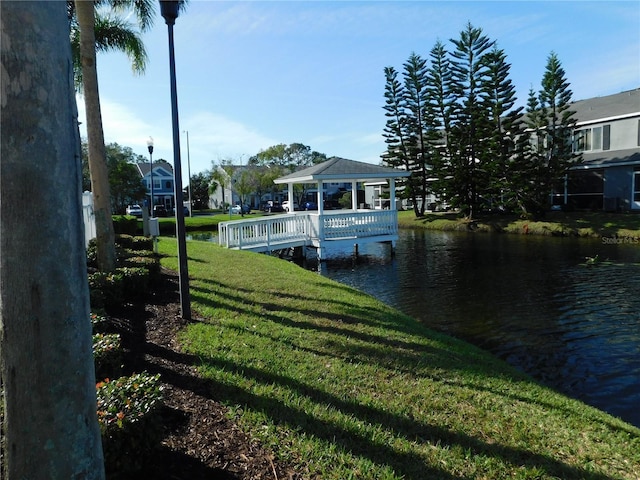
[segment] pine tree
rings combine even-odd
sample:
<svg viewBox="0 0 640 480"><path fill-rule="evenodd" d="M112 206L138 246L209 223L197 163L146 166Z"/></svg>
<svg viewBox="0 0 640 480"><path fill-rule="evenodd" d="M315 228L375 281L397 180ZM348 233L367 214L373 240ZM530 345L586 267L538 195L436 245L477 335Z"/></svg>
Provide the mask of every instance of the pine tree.
<svg viewBox="0 0 640 480"><path fill-rule="evenodd" d="M546 157L546 167L549 173L548 184L550 189L556 181L560 180L570 166L577 160L577 156L572 153L571 136L576 124L576 120L573 116L574 112L569 110L571 102L572 93L569 87L569 83L565 77L565 72L556 54L551 51L542 81L542 88L539 95L542 116L546 119L547 147L545 151Z"/></svg>
<svg viewBox="0 0 640 480"><path fill-rule="evenodd" d="M486 109L491 129L486 139L485 147L490 150L490 155L486 169L489 177L488 195L493 207L507 208L509 186L508 181L510 166L516 150L516 139L521 135L522 125L518 118L523 107L512 109L517 101L515 88L509 76L511 65L507 63L504 51L494 46L492 50L487 56L488 76L484 87L486 91Z"/></svg>
<svg viewBox="0 0 640 480"><path fill-rule="evenodd" d="M452 204L459 207L471 218L480 206L482 193L487 189L488 175L484 168L489 153L483 144L489 130L486 109L486 90L483 86L488 77L487 54L494 44L480 29L468 24L466 29L461 32L459 40L451 39L456 48L452 53L450 85L450 90L456 99L455 107L452 111L452 126L449 140L451 156L449 160L450 166L448 177L452 179L449 186Z"/></svg>
<svg viewBox="0 0 640 480"><path fill-rule="evenodd" d="M386 67L384 71L386 80L385 89L385 104L384 108L387 119L383 134L387 148L382 157L383 163L391 167L404 169L410 172L410 166L408 140L406 133L407 115L405 111L405 87L398 79L398 72L392 67ZM416 203L415 191L411 186L411 176L403 181L398 181L397 187L402 190L404 198L411 198L415 210Z"/></svg>
<svg viewBox="0 0 640 480"><path fill-rule="evenodd" d="M427 87L427 61L413 52L404 65L404 106L407 112L406 121L407 152L409 158L408 167L412 171L411 184L411 192L418 203L414 202L414 208L416 215L423 216L425 210L428 191L428 171L431 162L432 150L431 142L434 136L434 117L428 97L429 91Z"/></svg>
<svg viewBox="0 0 640 480"><path fill-rule="evenodd" d="M427 78L428 101L434 116L434 127L438 130L434 131L433 140L432 170L431 174L432 180L431 187L432 191L438 198L447 199L449 181L447 177L448 163L451 156L449 139L451 135L451 118L454 105L453 95L450 91L450 64L447 52L443 43L438 40L429 54L431 60Z"/></svg>
<svg viewBox="0 0 640 480"><path fill-rule="evenodd" d="M571 135L576 123L573 112L569 110L572 94L557 56L552 52L549 57L542 83L542 87L537 96L533 90L530 91L526 112L526 130L517 146L517 159L512 166L510 175L511 187L518 205L524 215L543 215L550 206L550 197L554 187L561 183L568 169L580 158L572 153Z"/></svg>

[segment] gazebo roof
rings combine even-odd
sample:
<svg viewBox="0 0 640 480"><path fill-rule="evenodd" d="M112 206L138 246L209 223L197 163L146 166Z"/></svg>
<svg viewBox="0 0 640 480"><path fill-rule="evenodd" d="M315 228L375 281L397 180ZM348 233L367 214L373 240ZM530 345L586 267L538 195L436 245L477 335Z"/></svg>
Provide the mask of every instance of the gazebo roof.
<svg viewBox="0 0 640 480"><path fill-rule="evenodd" d="M313 183L321 181L326 181L335 182L356 180L361 182L410 176L410 172L342 158L338 157L333 157L322 163L305 168L274 180L275 184L300 183Z"/></svg>

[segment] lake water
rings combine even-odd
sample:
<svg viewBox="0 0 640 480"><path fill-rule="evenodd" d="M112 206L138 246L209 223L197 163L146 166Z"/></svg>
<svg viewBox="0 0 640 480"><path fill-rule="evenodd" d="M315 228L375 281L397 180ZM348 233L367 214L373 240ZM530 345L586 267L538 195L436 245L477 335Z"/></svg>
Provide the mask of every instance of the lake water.
<svg viewBox="0 0 640 480"><path fill-rule="evenodd" d="M395 254L391 256L389 246L377 244L361 245L358 261L346 251L334 251L320 269L323 275L366 292L435 329L466 340L488 350L544 383L564 393L610 413L640 427L640 245L626 239L583 239L472 233L427 232L419 230L401 230ZM585 263L586 256L598 259L592 266Z"/></svg>

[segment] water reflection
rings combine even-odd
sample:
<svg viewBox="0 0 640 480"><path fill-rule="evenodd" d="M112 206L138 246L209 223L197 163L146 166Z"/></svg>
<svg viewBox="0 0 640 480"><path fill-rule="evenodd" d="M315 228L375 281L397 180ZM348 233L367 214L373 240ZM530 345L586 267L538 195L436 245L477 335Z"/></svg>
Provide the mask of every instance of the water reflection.
<svg viewBox="0 0 640 480"><path fill-rule="evenodd" d="M411 231L402 230L395 257L390 256L386 246L374 244L361 247L362 261L354 261L348 252L335 252L322 270L324 275L366 292L418 319L433 328L470 341L488 350L549 385L559 390L640 426L640 330L640 248L632 244L613 245L591 240L501 235ZM585 265L585 258L597 256L600 261L593 265ZM349 264L338 260L346 254Z"/></svg>

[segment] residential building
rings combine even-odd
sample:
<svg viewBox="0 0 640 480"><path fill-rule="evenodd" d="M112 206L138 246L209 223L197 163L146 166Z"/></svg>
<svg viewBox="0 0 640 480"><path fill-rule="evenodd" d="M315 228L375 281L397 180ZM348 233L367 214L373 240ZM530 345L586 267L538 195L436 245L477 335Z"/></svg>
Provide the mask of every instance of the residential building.
<svg viewBox="0 0 640 480"><path fill-rule="evenodd" d="M148 197L146 203L148 208L150 204L151 188L151 178L153 178L153 205L164 205L167 211L171 211L175 206L174 177L172 166L167 162L163 160L159 160L153 163L153 169L151 177L151 168L150 164L146 162L137 164L137 168L148 191Z"/></svg>
<svg viewBox="0 0 640 480"><path fill-rule="evenodd" d="M640 88L611 95L574 102L571 106L577 120L577 125L572 138L574 152L582 154L582 161L570 169L566 178L564 191L554 193L553 205L565 205L576 208L603 209L607 211L619 211L640 210Z"/></svg>

